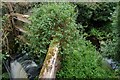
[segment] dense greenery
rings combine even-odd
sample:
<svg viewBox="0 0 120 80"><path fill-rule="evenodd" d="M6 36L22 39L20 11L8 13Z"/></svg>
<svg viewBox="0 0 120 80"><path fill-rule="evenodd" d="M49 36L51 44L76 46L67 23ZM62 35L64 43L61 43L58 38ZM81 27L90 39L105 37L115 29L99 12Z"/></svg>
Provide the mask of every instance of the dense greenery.
<svg viewBox="0 0 120 80"><path fill-rule="evenodd" d="M110 58L114 58L115 59L116 52L118 52L115 50L119 48L116 47L118 40L117 35L118 37L117 24L117 10L115 10L114 14L112 16L113 23L112 21L111 25L107 26L106 29L109 29L109 31L105 30L106 32L105 33L107 34L104 34L106 38L106 42L105 40L104 42L101 46L101 49L102 55L106 57L106 56ZM105 29L106 28L104 28L104 29Z"/></svg>
<svg viewBox="0 0 120 80"><path fill-rule="evenodd" d="M24 26L28 31L29 34L25 34L23 35L28 41L29 45L21 42L17 39L16 40L16 44L19 44L19 49L17 46L16 52L17 54L21 53L26 54L24 53L29 53L35 60L38 64L40 63L42 64L48 50L50 43L53 39L57 39L60 43L59 54L60 52L61 60L61 67L59 71L57 73L57 78L116 78L120 74L118 69L116 72L106 63L103 58L105 57L112 58L119 61L120 57L119 55L120 51L119 46L120 46L119 37L120 15L120 7L119 9L119 13L116 7L116 3L73 3L41 3L37 4L31 4L31 7L35 7L32 10L32 14L29 19L32 21L32 24L28 24ZM88 42L87 37L92 36L90 35L94 36L94 39L97 39L99 44L99 50L96 50L96 47L93 45L98 43L93 43L90 39ZM5 50L6 51L4 55L2 56L6 56L8 52L9 51ZM42 60L42 62L39 61Z"/></svg>
<svg viewBox="0 0 120 80"><path fill-rule="evenodd" d="M112 15L114 10L115 10L116 3L111 3L113 2L109 3L105 3L107 2L103 3L87 3L81 4L83 3L77 3L78 14L77 21L85 25L85 24L88 25L99 27L99 26L103 25L107 22L110 22L111 20L111 15ZM100 25L97 24L95 25L94 26L95 23L92 22L97 22L98 23L98 21ZM97 25L98 25L98 26L95 26Z"/></svg>
<svg viewBox="0 0 120 80"><path fill-rule="evenodd" d="M30 19L32 22L32 24L27 27L30 32L30 34L31 35L27 36L28 40L30 40L31 47L31 51L35 51L31 53L34 54L38 54L38 55L41 59L41 56L45 56L45 54L46 54L50 43L53 38L58 38L61 43L61 46L64 46L73 39L74 36L76 36L75 29L77 29L73 26L76 26L75 21L76 16L74 11L74 7L71 4L67 3L69 4L63 3L47 3L49 4L45 4L39 8L34 8L33 12L34 12ZM71 33L72 31L73 33Z"/></svg>
<svg viewBox="0 0 120 80"><path fill-rule="evenodd" d="M113 13L116 8L114 7L116 7L116 3L110 2L111 3L104 2L102 3L83 3L85 4L81 3L76 3L77 7L76 9L78 10L78 15L76 21L78 23L82 24L83 26L87 26L86 31L90 31L88 30L91 29L93 27L97 28L102 27L107 25L112 21L111 17Z"/></svg>
<svg viewBox="0 0 120 80"><path fill-rule="evenodd" d="M116 9L117 3L110 2L112 3L88 3L80 4L82 3L77 3L77 7L79 14L78 12L77 23L84 25L86 26L82 28L85 32L83 32L87 34L88 35L84 37L86 37L90 35L94 35L99 41L100 45L100 50L101 54L105 57L116 59L118 60L120 58L116 58L120 56L116 53L119 53L119 46L117 46L119 40L118 37L119 32L118 30L119 28L117 26L117 18L119 19L117 15L118 10ZM77 30L78 28L81 32L80 27L81 26L77 26ZM95 43L93 44L98 44L96 43ZM93 42L95 42L94 40Z"/></svg>
<svg viewBox="0 0 120 80"><path fill-rule="evenodd" d="M116 58L120 63L120 48L119 50L120 44L120 31L119 33L120 29L120 1L118 4L118 10L117 23L117 30L118 36L117 34L118 39L117 37L118 40L116 48L117 48L116 52L117 52Z"/></svg>
<svg viewBox="0 0 120 80"><path fill-rule="evenodd" d="M81 38L81 39L76 40L74 43L75 44L70 44L70 47L66 48L67 49L63 52L69 55L65 55L65 56L62 63L62 69L58 72L57 77L62 78L105 78L112 77L114 76L114 72L110 71L109 68L109 67L104 68L106 67L104 67L105 65L107 66L107 64L105 64L103 67L102 65L102 58L95 49L96 48L91 45L93 44L91 44L87 41L85 41L85 40Z"/></svg>
<svg viewBox="0 0 120 80"><path fill-rule="evenodd" d="M95 49L90 43L91 42L85 41L85 40L76 28L77 25L75 23L76 15L74 9L75 8L72 4L66 3L50 3L42 5L40 8L34 8L34 12L30 19L31 19L32 23L32 24L28 26L28 28L31 33L27 38L29 39L31 43L31 47L33 48L34 52L35 53L40 55L40 58L47 53L48 46L53 38L58 38L61 44L61 50L60 52L63 60L62 61L62 67L60 71L59 73L58 71L57 77L61 77L59 78L65 77L63 78L73 77L77 78L79 77L84 78L89 77L87 78L93 77L91 78L100 77L113 77L112 71L110 71L108 67L107 69L102 68L102 63L101 61L102 59L98 53Z"/></svg>
<svg viewBox="0 0 120 80"><path fill-rule="evenodd" d="M111 25L107 26L105 27L107 28L103 28L105 33L104 34L104 38L105 36L106 40L103 40L101 44L101 52L104 57L113 58L115 60L119 61L119 29L118 31L119 27L118 22L119 24L118 19L119 19L118 16L118 5L117 7L113 14L111 20L112 18L112 22ZM102 31L101 31L102 33L104 32Z"/></svg>

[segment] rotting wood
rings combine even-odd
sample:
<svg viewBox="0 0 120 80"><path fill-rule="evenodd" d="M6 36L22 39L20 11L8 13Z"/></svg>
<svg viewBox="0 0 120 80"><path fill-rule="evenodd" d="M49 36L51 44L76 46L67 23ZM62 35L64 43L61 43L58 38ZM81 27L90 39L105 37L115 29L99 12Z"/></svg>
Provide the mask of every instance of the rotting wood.
<svg viewBox="0 0 120 80"><path fill-rule="evenodd" d="M19 26L15 26L15 28L19 30L20 32L24 33L28 33L23 27Z"/></svg>
<svg viewBox="0 0 120 80"><path fill-rule="evenodd" d="M15 26L14 21L12 17L8 17L10 18L8 19L10 23L9 25L11 26L11 31L9 31L9 33L7 37L8 41L9 51L10 56L11 55L15 53L14 49L15 45L14 47L15 43L15 34L14 36L15 29L14 24ZM14 13L12 6L12 5L9 1L7 4L8 10L9 8L10 15Z"/></svg>
<svg viewBox="0 0 120 80"><path fill-rule="evenodd" d="M25 15L17 13L13 13L11 14L4 14L9 17L13 17L13 18L26 23L31 24L31 21L29 19L28 21L29 15Z"/></svg>
<svg viewBox="0 0 120 80"><path fill-rule="evenodd" d="M9 12L9 13L6 14L6 15L8 19L7 23L8 23L7 27L5 23L5 26L3 36L3 38L6 34L4 33L8 33L5 39L7 40L1 40L3 41L1 42L6 44L2 46L2 49L8 51L9 55L12 57L14 57L14 54L16 54L15 48L16 48L15 42L15 38L19 38L21 41L26 42L25 39L24 39L18 36L23 34L20 33L27 33L29 35L27 31L25 31L23 27L18 27L21 26L16 24L18 23L14 20L17 19L19 21L27 23L31 24L29 23L31 23L28 19L29 15L23 15L18 13L14 13L13 5L12 4L14 3L8 2L6 4L8 8Z"/></svg>
<svg viewBox="0 0 120 80"><path fill-rule="evenodd" d="M9 26L5 26L7 27L4 29L8 30L6 32L10 33L7 35L8 42L8 46L7 44L9 50L8 50L10 55L12 56L12 55L16 53L14 49L15 49L15 40L16 36L17 38L21 38L19 39L26 42L23 38L19 37L20 33L19 35L20 32L25 33L29 33L23 29L23 28L18 26L17 24L16 26L16 22L13 20L16 19L23 22L31 24L30 23L32 22L28 20L29 15L25 15L17 13L14 13L13 6L12 4L14 3L8 2L6 3L9 10L9 13L5 15L8 17Z"/></svg>
<svg viewBox="0 0 120 80"><path fill-rule="evenodd" d="M14 16L12 17L18 20L26 23L31 24L31 22L32 21L28 20L29 15L25 15L17 13L14 13L10 16Z"/></svg>
<svg viewBox="0 0 120 80"><path fill-rule="evenodd" d="M39 78L42 79L51 78L55 78L56 70L55 72L56 68L56 63L59 50L59 44L61 44L57 41L55 41L54 38L50 45L46 56L45 60L43 64L43 66L40 72Z"/></svg>

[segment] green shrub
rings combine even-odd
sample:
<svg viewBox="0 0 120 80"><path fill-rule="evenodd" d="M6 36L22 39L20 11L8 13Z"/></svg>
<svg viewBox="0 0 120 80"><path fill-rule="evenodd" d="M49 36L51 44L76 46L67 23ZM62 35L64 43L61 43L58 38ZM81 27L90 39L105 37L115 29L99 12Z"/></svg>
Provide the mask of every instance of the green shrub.
<svg viewBox="0 0 120 80"><path fill-rule="evenodd" d="M28 30L29 32L30 30L30 35L28 36L27 37L31 44L32 51L34 50L35 51L31 53L39 54L37 55L41 56L44 55L45 57L45 53L46 54L50 43L52 39L56 37L57 38L58 38L61 43L62 46L68 42L70 42L70 40L72 40L75 35L76 37L75 33L75 29L77 28L73 27L77 25L75 23L76 13L74 12L74 8L75 6L69 3L46 3L42 5L40 6L42 7L37 7L36 9L36 6L33 10L33 13L30 18L30 19L32 22L32 24L27 26Z"/></svg>
<svg viewBox="0 0 120 80"><path fill-rule="evenodd" d="M111 24L113 25L105 27L110 29L108 30L110 31L105 31L109 34L104 35L107 37L107 40L103 42L106 44L102 45L101 46L101 52L104 57L114 58L112 59L117 60L119 60L119 53L118 55L119 51L119 25L116 23L118 22L117 17L119 19L117 15L118 15L118 12L119 14L117 7L116 10L115 9L113 16L112 14L112 18L113 22Z"/></svg>
<svg viewBox="0 0 120 80"><path fill-rule="evenodd" d="M91 44L87 41L84 40L84 39L81 39L77 40L73 43L75 44L69 44L71 45L67 48L66 49L63 53L68 54L66 55L65 56L62 62L62 66L61 70L57 73L57 77L60 78L107 78L114 77L114 72L110 71L109 68L105 69L101 66L102 64L102 58L92 45L93 44Z"/></svg>
<svg viewBox="0 0 120 80"><path fill-rule="evenodd" d="M103 3L77 3L78 15L77 19L77 23L81 23L82 25L86 25L94 27L102 27L108 24L112 21L111 17L115 9L116 3L110 2L109 3L105 2Z"/></svg>

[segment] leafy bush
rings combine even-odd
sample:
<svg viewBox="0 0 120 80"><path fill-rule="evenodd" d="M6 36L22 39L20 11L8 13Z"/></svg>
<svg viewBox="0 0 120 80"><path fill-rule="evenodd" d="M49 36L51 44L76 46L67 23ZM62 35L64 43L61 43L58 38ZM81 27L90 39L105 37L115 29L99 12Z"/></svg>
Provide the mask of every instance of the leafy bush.
<svg viewBox="0 0 120 80"><path fill-rule="evenodd" d="M30 40L32 51L31 49L32 53L38 54L38 55L41 59L41 56L45 56L46 53L48 49L48 47L50 43L53 38L58 38L61 43L62 46L66 45L67 42L71 42L69 41L72 40L74 36L77 36L73 33L76 33L74 32L76 28L73 26L76 26L75 21L76 16L74 10L74 5L67 3L46 3L44 4L40 7L36 8L36 6L33 10L33 14L30 19L32 22L32 24L27 26L28 30L29 32L30 30L30 34L31 35L27 36L28 40ZM34 53L33 51L34 49Z"/></svg>
<svg viewBox="0 0 120 80"><path fill-rule="evenodd" d="M119 51L119 46L118 48L119 40L118 38L119 34L119 30L118 32L119 26L117 24L118 20L117 19L118 15L117 17L118 11L118 10L117 8L112 16L112 18L113 22L111 24L113 25L105 27L110 29L110 31L106 31L108 34L109 32L109 36L107 33L106 36L110 37L106 39L108 40L106 41L105 41L103 45L101 47L101 52L103 56L115 59L115 60L119 60L119 58L116 58L120 56L117 54Z"/></svg>
<svg viewBox="0 0 120 80"><path fill-rule="evenodd" d="M85 41L85 40L81 38L81 39L76 40L73 44L70 44L70 46L66 48L66 50L62 53L68 54L66 55L65 56L62 62L62 66L61 70L57 73L57 77L60 78L107 78L114 77L114 72L110 71L109 68L105 69L102 66L101 68L102 62L101 63L102 59L102 58L95 49L96 48L91 45L93 44L91 44L87 41Z"/></svg>
<svg viewBox="0 0 120 80"><path fill-rule="evenodd" d="M105 2L103 3L83 3L85 4L81 3L77 3L78 14L77 18L76 22L77 20L77 23L81 23L82 25L86 25L94 27L100 27L104 26L110 22L111 21L111 17L115 9L116 3L111 2L109 3Z"/></svg>

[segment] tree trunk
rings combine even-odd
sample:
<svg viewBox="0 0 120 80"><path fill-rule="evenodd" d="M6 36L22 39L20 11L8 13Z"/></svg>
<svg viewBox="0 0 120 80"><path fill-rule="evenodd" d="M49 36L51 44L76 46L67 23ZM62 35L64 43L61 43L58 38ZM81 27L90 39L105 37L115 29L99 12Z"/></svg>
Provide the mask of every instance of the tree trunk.
<svg viewBox="0 0 120 80"><path fill-rule="evenodd" d="M57 55L58 57L59 48L58 50L59 46L59 42L54 39L53 39L49 47L45 60L43 64L43 66L40 73L39 78L45 79L46 78L55 78L56 69Z"/></svg>

